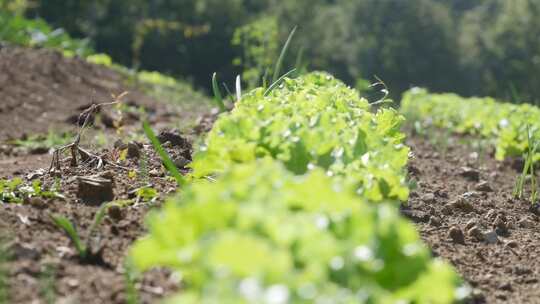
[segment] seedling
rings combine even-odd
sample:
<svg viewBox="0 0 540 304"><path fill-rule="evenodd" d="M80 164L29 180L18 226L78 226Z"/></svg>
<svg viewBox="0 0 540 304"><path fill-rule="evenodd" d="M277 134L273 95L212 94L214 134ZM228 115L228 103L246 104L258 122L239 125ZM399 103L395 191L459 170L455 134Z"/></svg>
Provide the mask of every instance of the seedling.
<svg viewBox="0 0 540 304"><path fill-rule="evenodd" d="M92 237L98 227L104 219L106 211L110 204L103 204L98 210L95 215L92 223L88 230L86 242L82 241L78 232L74 224L67 218L63 216L52 214L50 214L50 218L57 227L64 231L72 242L79 256L79 259L83 262L93 262L100 261L100 255L101 248L99 248L99 240L95 246L92 246Z"/></svg>
<svg viewBox="0 0 540 304"><path fill-rule="evenodd" d="M179 186L183 186L186 182L184 178L180 173L178 169L173 162L168 154L162 146L158 139L152 130L147 121L143 121L143 129L146 135L161 158L166 168L169 172L175 179L178 185Z"/></svg>
<svg viewBox="0 0 540 304"><path fill-rule="evenodd" d="M293 37L297 29L297 26L295 26L290 33L282 49L275 66L273 75L272 80L273 83L276 83L280 77L281 76L279 76L284 59L289 47Z"/></svg>
<svg viewBox="0 0 540 304"><path fill-rule="evenodd" d="M527 152L524 156L525 162L522 172L517 181L515 185L513 193L514 197L522 198L525 181L528 177L531 182L531 195L530 200L533 205L536 201L537 196L536 181L535 171L534 164L534 157L538 148L539 142L533 140L529 125L527 125L527 137L528 145Z"/></svg>
<svg viewBox="0 0 540 304"><path fill-rule="evenodd" d="M64 196L59 193L59 187L58 183L53 187L51 189L47 190L42 186L40 180L34 180L31 185L25 184L21 178L15 178L10 180L0 179L0 202L13 203L23 203L27 199L34 197L47 198L64 198Z"/></svg>
<svg viewBox="0 0 540 304"><path fill-rule="evenodd" d="M137 278L139 274L136 271L132 264L132 262L128 257L124 264L124 274L126 298L126 302L129 304L135 304L140 303L138 293L135 284Z"/></svg>
<svg viewBox="0 0 540 304"><path fill-rule="evenodd" d="M214 97L214 101L220 110L220 112L225 112L226 110L225 104L224 104L222 95L221 94L218 83L217 78L217 73L213 73L212 78L212 86Z"/></svg>

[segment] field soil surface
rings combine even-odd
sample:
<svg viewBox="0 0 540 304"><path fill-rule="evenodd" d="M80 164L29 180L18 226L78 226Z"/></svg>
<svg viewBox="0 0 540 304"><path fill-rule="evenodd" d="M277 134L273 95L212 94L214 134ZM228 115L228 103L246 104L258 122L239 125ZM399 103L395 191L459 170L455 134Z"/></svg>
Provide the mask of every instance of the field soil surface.
<svg viewBox="0 0 540 304"><path fill-rule="evenodd" d="M517 160L501 162L494 160L492 151L482 152L474 149L477 139L468 137L450 135L447 144L441 144L420 136L411 136L407 141L414 155L409 166L410 177L417 183L417 189L411 193L408 207L403 207L402 212L416 223L423 240L431 247L434 254L452 263L457 270L473 289L471 303L540 303L540 261L538 257L540 250L540 225L537 206L532 207L526 193L524 199L515 199L512 195L514 184L520 172L522 164ZM449 136L441 133L435 135L441 138Z"/></svg>
<svg viewBox="0 0 540 304"><path fill-rule="evenodd" d="M192 144L211 124L213 115L199 116L210 111L208 104L194 105L185 100L187 106L153 98L131 86L125 76L104 67L88 63L78 58L66 58L51 50L4 47L0 48L0 150L0 178L21 177L27 184L38 179L46 189L59 183L64 198L34 198L19 204L0 204L0 239L9 252L8 269L8 303L126 303L129 283L126 279L125 258L129 246L145 233L144 218L148 211L161 205L165 197L175 190L176 183L166 176L160 159L145 139L133 140L129 135L138 132L140 137L141 117L131 112L122 117L122 133L110 123L116 113L114 108L104 108L99 117L83 136L81 146L99 158L90 158L72 166L67 155L62 156L60 170L53 175L45 174L52 160L51 150L45 149L31 150L14 147L11 141L51 131L77 133L77 117L93 103L111 102L111 95L129 91L123 102L133 108L144 107L152 126L167 151L182 172L191 158ZM132 284L143 303L152 303L180 288L176 278L168 270L156 269L136 278ZM90 258L82 260L68 237L51 221L51 215L65 216L74 223L83 241L90 239L93 253ZM108 208L104 220L92 235L87 234L102 201L116 200L126 205ZM97 146L91 141L99 131L107 137L105 145ZM194 127L180 130L171 128L179 122ZM92 181L106 181L103 188L92 188Z"/></svg>

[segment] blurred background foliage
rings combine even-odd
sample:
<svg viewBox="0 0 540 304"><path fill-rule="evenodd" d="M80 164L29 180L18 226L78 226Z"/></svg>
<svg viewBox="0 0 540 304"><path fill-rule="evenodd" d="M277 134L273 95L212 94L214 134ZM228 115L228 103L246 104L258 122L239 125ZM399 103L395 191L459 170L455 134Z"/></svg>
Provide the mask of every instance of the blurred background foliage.
<svg viewBox="0 0 540 304"><path fill-rule="evenodd" d="M289 1L267 0L102 0L89 1L69 0L0 0L0 16L17 15L32 19L41 18L56 28L62 28L73 37L86 40L76 40L99 52L110 54L114 61L126 66L148 70L155 70L190 80L197 87L208 89L210 85L210 75L216 70L225 81L232 82L236 74L242 73L245 84L251 86L259 85L265 72L275 62L282 44L293 27L298 24L298 31L292 43L286 64L290 67L297 65L299 61L311 70L320 69L329 71L353 86L357 84L365 86L364 78L373 82L375 74L386 82L395 98L411 86L422 86L434 91L451 91L466 95L489 95L507 100L535 102L540 100L540 88L536 80L540 74L540 0L303 0Z"/></svg>

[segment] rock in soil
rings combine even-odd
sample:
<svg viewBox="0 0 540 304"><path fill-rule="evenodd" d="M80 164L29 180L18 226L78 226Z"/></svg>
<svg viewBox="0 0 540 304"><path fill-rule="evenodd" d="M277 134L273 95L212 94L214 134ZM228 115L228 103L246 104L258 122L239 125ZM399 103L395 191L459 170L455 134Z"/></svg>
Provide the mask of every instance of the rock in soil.
<svg viewBox="0 0 540 304"><path fill-rule="evenodd" d="M460 170L460 175L470 180L475 181L479 181L480 179L480 173L478 170L468 167L461 167Z"/></svg>
<svg viewBox="0 0 540 304"><path fill-rule="evenodd" d="M490 185L489 182L485 181L482 181L475 185L475 190L483 192L492 192L493 190Z"/></svg>
<svg viewBox="0 0 540 304"><path fill-rule="evenodd" d="M458 210L469 213L474 211L474 208L470 202L466 199L462 197L460 197L451 202L447 205L451 210Z"/></svg>
<svg viewBox="0 0 540 304"><path fill-rule="evenodd" d="M465 244L465 238L463 232L458 227L454 226L450 228L449 232L449 236L454 243L461 244Z"/></svg>
<svg viewBox="0 0 540 304"><path fill-rule="evenodd" d="M494 244L498 242L498 237L497 233L493 230L484 234L484 238L487 243L490 244Z"/></svg>
<svg viewBox="0 0 540 304"><path fill-rule="evenodd" d="M129 142L127 146L127 157L130 158L139 158L141 153L140 150L140 146L135 142Z"/></svg>
<svg viewBox="0 0 540 304"><path fill-rule="evenodd" d="M483 233L478 227L474 226L468 230L467 233L470 237L478 241L483 241L484 239L484 235Z"/></svg>
<svg viewBox="0 0 540 304"><path fill-rule="evenodd" d="M113 185L113 180L108 178L100 177L77 177L78 184L77 197L84 203L92 205L99 205L105 202L114 200Z"/></svg>

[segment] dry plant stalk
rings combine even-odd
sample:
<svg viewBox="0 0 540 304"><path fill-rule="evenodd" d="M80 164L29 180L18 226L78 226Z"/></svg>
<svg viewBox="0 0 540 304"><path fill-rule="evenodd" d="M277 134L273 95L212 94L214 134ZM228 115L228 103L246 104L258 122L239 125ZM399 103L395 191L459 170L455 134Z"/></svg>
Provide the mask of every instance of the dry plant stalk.
<svg viewBox="0 0 540 304"><path fill-rule="evenodd" d="M78 166L78 154L82 162L92 161L97 161L97 167L100 168L105 164L107 164L124 169L124 168L108 161L99 156L93 154L80 147L81 138L89 122L91 116L96 114L101 107L113 105L120 103L124 97L129 93L127 91L117 95L112 94L113 101L104 103L94 104L79 114L78 124L79 128L76 136L73 142L55 149L51 163L48 172L50 174L60 174L61 170L60 162L60 157L63 152L70 149L71 155L71 166L75 167ZM83 120L82 125L80 122Z"/></svg>

